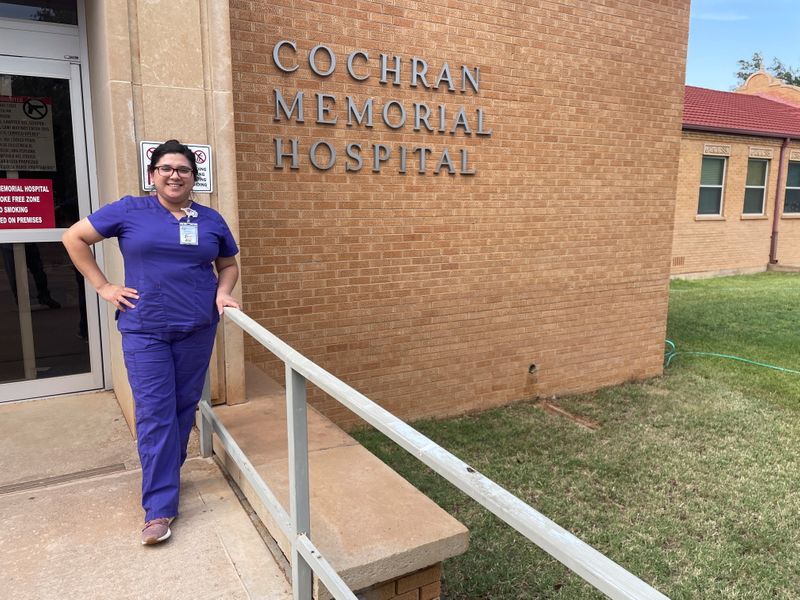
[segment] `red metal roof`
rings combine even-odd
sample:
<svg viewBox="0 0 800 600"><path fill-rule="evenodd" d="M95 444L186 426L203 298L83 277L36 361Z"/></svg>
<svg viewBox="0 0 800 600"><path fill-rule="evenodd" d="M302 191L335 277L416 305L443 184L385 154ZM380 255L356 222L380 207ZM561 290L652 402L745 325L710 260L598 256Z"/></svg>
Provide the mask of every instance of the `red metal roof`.
<svg viewBox="0 0 800 600"><path fill-rule="evenodd" d="M685 86L683 125L685 129L694 129L734 133L753 134L762 136L800 138L800 108L761 97L739 93L726 92L690 86Z"/></svg>

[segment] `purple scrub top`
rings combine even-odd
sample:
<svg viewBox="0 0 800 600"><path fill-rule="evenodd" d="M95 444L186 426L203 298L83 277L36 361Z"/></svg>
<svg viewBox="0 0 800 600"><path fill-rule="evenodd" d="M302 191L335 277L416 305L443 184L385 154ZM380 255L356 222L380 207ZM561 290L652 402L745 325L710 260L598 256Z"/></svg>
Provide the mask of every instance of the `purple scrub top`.
<svg viewBox="0 0 800 600"><path fill-rule="evenodd" d="M212 266L216 258L235 256L239 250L225 221L217 211L196 203L190 205L199 215L189 221L197 224L198 245L180 245L179 222L154 196L135 197L127 196L99 209L87 218L102 237L117 237L124 261L125 273L125 286L139 290L139 300L130 299L136 308L118 312L118 328L121 332L142 331L158 331L169 332L190 331L216 323L219 319L215 304L217 280ZM188 222L186 216L179 221Z"/></svg>

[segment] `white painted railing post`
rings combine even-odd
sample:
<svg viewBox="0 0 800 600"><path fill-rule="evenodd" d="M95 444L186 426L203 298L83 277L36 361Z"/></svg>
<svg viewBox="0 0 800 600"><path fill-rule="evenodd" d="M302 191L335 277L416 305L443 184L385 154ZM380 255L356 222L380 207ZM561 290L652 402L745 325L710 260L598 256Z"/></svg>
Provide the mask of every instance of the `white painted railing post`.
<svg viewBox="0 0 800 600"><path fill-rule="evenodd" d="M203 458L208 458L212 456L213 450L213 426L204 411L199 410L199 421L198 425L200 446L200 453ZM210 390L210 377L208 372L206 372L205 379L200 402L204 403L210 406L211 399Z"/></svg>
<svg viewBox="0 0 800 600"><path fill-rule="evenodd" d="M306 379L287 364L286 369L286 387L290 504L293 533L292 542L292 584L294 600L312 600L312 570L304 557L298 552L297 543L298 536L303 535L310 538L310 512L306 388Z"/></svg>

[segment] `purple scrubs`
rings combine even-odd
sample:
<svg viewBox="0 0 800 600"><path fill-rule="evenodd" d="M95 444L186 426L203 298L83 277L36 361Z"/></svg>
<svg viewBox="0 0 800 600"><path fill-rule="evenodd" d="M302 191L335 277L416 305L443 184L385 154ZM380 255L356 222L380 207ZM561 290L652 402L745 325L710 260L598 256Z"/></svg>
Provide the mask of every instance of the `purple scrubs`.
<svg viewBox="0 0 800 600"><path fill-rule="evenodd" d="M236 256L238 248L223 218L215 210L195 203L190 206L199 214L188 221L197 224L197 245L180 244L180 223L187 223L187 216L178 220L152 196L138 197L127 196L103 207L87 218L102 237L117 237L125 265L125 286L138 290L139 300L130 299L136 308L118 312L118 328L122 335L122 345L129 381L134 395L138 449L143 471L142 504L146 512L145 520L177 516L181 466L186 458L186 450L197 404L200 398L219 319L215 304L217 280L212 266L216 258Z"/></svg>

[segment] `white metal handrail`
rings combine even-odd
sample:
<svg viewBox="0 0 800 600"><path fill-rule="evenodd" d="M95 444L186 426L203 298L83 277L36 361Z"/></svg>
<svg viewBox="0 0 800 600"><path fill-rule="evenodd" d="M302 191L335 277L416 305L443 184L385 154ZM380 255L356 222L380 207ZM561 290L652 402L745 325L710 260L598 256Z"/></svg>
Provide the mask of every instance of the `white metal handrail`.
<svg viewBox="0 0 800 600"><path fill-rule="evenodd" d="M298 352L239 310L225 307L225 315L285 363L286 371L287 423L289 439L290 498L293 594L296 600L310 600L312 568L337 600L356 598L310 541L310 517L308 487L308 460L305 380L309 381L352 411L570 569L612 600L669 600L665 596L464 462ZM201 425L211 425L216 432L224 430L208 404L202 402ZM260 481L259 487L266 486L247 460L241 471L253 485L252 477ZM210 433L207 427L201 434L201 448L205 456L210 455ZM234 443L229 435L222 443ZM279 511L276 521L285 520ZM265 503L271 511L273 505Z"/></svg>
<svg viewBox="0 0 800 600"><path fill-rule="evenodd" d="M200 452L203 457L210 457L213 450L213 433L217 435L228 456L236 465L283 533L292 542L292 587L294 600L312 600L312 571L316 574L336 600L359 600L309 539L310 521L308 477L305 393L298 394L296 382L294 388L289 387L289 378L298 378L287 368L287 415L302 413L302 424L297 425L305 431L298 434L291 425L292 416L287 424L290 441L289 463L290 471L290 494L291 518L228 431L211 406L208 379L203 391L203 397L200 403ZM292 451L293 437L298 442L305 440L304 456L299 457ZM292 405L302 407L297 412L292 409Z"/></svg>

